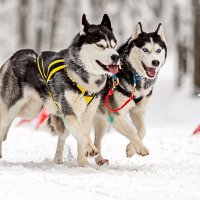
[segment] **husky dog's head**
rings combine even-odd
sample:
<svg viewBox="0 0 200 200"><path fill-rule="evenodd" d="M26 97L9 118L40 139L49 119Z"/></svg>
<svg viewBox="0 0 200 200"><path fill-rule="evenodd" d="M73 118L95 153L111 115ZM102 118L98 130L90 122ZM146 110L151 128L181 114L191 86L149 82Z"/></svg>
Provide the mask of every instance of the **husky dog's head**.
<svg viewBox="0 0 200 200"><path fill-rule="evenodd" d="M113 34L110 20L107 14L104 15L102 20L100 24L99 25L89 24L89 23L86 18L86 17L85 13L82 17L82 23L83 27L82 30L79 35L75 38L75 41L76 47L80 48L79 49L79 54L80 60L85 68L85 70L92 74L98 75L109 74L109 75L114 74L118 72L120 62L119 61L119 56L116 50L115 49L117 42Z"/></svg>
<svg viewBox="0 0 200 200"><path fill-rule="evenodd" d="M144 77L151 78L155 78L160 69L164 63L166 59L167 50L165 42L165 38L162 26L162 24L159 24L155 32L149 33L143 32L141 23L139 22L137 26L136 26L132 35L128 42L129 50L128 56L128 60L139 75Z"/></svg>

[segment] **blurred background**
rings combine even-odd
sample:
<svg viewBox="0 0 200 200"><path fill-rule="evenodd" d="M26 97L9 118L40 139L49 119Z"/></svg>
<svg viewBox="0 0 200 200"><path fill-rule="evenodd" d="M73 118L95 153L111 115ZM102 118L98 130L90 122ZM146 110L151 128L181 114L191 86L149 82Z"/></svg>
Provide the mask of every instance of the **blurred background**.
<svg viewBox="0 0 200 200"><path fill-rule="evenodd" d="M0 0L0 25L1 29L0 34L0 62L7 58L15 51L20 48L34 48L38 53L44 50L59 50L67 47L76 33L80 31L81 25L81 17L83 13L87 14L88 20L92 23L99 23L104 13L108 13L112 21L112 25L119 44L127 40L137 22L142 21L144 31L154 31L160 21L163 23L167 41L169 54L173 55L173 58L176 63L174 67L174 72L176 75L175 87L179 87L183 84L185 75L191 76L193 87L192 93L196 94L200 93L200 4L198 0L139 0L72 0L16 0L12 1L6 0Z"/></svg>
<svg viewBox="0 0 200 200"><path fill-rule="evenodd" d="M169 120L175 113L180 112L179 117L183 115L187 114L189 120L196 124L200 119L199 103L200 99L198 95L200 92L200 0L132 0L17 0L13 1L5 0L0 0L0 65L17 50L21 48L34 48L38 53L44 50L53 50L57 51L68 47L73 37L81 30L81 18L83 13L85 13L90 23L100 23L104 13L107 13L111 18L113 29L119 44L126 41L130 36L134 28L139 21L142 22L143 30L147 32L155 31L159 22L162 22L166 36L168 51L167 61L159 77L156 93L151 107L151 111L157 113L156 110L169 108ZM184 104L187 100L189 97L188 103ZM159 113L157 119L161 118ZM192 104L193 110L191 108Z"/></svg>
<svg viewBox="0 0 200 200"><path fill-rule="evenodd" d="M187 75L193 76L193 93L200 93L200 6L198 0L139 0L60 0L17 0L13 1L5 0L0 0L0 25L1 29L0 34L0 62L2 63L4 59L9 57L15 51L20 48L33 48L38 52L45 50L59 50L67 47L76 33L80 31L82 14L86 13L89 21L92 23L99 23L104 13L108 13L112 21L113 28L119 44L127 40L137 22L142 21L144 31L154 31L160 21L163 23L168 45L169 54L172 54L176 60L176 65L174 71L176 74L176 80L175 85L180 87L184 81L184 77Z"/></svg>

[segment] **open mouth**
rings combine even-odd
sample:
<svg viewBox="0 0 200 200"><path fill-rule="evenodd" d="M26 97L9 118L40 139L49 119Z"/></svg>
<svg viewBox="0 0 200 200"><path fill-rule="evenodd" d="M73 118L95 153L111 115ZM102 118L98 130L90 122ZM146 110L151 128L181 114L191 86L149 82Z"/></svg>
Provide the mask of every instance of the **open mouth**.
<svg viewBox="0 0 200 200"><path fill-rule="evenodd" d="M109 65L105 65L99 61L97 60L96 59L97 64L101 66L104 70L112 73L113 74L117 74L119 70L120 66L119 68L119 65L113 65L115 64Z"/></svg>
<svg viewBox="0 0 200 200"><path fill-rule="evenodd" d="M141 60L142 65L145 70L147 75L151 78L155 77L156 73L156 68L147 67Z"/></svg>

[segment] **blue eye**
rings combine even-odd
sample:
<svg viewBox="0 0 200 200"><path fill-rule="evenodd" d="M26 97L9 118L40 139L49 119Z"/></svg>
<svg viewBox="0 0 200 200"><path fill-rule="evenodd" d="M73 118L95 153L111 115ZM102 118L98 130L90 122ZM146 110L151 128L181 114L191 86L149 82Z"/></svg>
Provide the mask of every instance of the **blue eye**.
<svg viewBox="0 0 200 200"><path fill-rule="evenodd" d="M157 49L156 53L160 53L161 51L161 49Z"/></svg>
<svg viewBox="0 0 200 200"><path fill-rule="evenodd" d="M150 51L146 48L141 49L145 52L149 52Z"/></svg>

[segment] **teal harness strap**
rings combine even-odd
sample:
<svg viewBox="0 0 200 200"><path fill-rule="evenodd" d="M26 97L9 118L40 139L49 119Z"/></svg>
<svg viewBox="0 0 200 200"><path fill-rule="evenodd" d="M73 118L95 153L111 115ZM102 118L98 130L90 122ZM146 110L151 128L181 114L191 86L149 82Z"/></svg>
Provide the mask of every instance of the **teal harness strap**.
<svg viewBox="0 0 200 200"><path fill-rule="evenodd" d="M114 122L114 115L110 113L109 116L109 120L110 124L113 124Z"/></svg>

